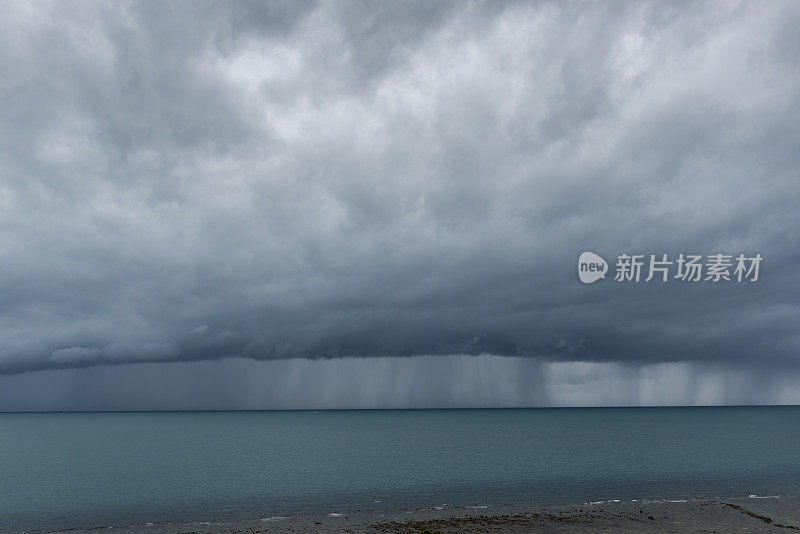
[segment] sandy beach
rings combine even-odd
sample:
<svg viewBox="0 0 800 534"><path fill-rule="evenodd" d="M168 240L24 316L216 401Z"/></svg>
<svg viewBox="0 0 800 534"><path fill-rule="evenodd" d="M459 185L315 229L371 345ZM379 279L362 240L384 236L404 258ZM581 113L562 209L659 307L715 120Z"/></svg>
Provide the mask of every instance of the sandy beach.
<svg viewBox="0 0 800 534"><path fill-rule="evenodd" d="M611 532L623 533L656 532L686 533L690 532L727 533L783 532L800 530L800 497L775 497L642 501L608 501L565 506L506 505L500 506L450 507L445 505L404 510L361 510L349 512L331 512L316 514L279 516L230 522L187 522L114 527L100 526L90 529L71 529L58 532L107 532L113 534L235 534L320 532L371 533L398 533L419 534L424 532L459 533L516 533L539 532L555 533L584 532L592 533Z"/></svg>

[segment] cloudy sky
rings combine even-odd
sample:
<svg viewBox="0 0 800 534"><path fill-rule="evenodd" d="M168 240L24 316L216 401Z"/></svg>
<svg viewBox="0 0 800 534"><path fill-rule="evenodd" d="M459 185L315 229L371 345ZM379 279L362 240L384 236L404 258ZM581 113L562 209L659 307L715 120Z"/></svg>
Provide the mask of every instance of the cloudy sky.
<svg viewBox="0 0 800 534"><path fill-rule="evenodd" d="M800 403L800 4L793 2L552 3L548 2L24 2L5 3L0 33L0 410ZM579 283L576 262L583 250L598 252L613 264L620 253L763 255L758 282L615 282L612 275L590 286Z"/></svg>

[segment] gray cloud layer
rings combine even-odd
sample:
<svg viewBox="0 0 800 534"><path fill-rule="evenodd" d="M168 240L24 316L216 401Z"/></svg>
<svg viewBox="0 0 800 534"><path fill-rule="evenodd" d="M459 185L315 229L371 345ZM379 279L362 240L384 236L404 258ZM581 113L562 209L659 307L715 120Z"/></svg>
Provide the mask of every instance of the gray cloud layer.
<svg viewBox="0 0 800 534"><path fill-rule="evenodd" d="M231 356L266 359L465 354L537 356L548 360L627 363L694 362L786 368L799 362L800 172L800 5L793 2L620 3L272 2L259 7L245 3L18 3L6 4L0 32L0 372L6 374L111 363L210 360ZM578 284L574 273L577 255L588 248L611 258L623 252L762 253L761 281L753 284Z"/></svg>

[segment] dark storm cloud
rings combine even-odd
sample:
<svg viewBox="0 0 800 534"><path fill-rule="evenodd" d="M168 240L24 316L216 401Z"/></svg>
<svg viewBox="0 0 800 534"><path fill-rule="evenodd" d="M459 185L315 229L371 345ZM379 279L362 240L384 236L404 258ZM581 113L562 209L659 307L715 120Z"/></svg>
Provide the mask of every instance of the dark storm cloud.
<svg viewBox="0 0 800 534"><path fill-rule="evenodd" d="M799 302L800 88L799 6L794 3L745 4L388 3L19 3L6 4L0 27L0 369L4 374L125 362L211 360L232 356L267 359L473 354L536 356L552 361L619 362L710 362L785 367L797 364ZM582 250L593 250L612 260L620 253L761 253L765 259L757 284L578 284L574 263Z"/></svg>

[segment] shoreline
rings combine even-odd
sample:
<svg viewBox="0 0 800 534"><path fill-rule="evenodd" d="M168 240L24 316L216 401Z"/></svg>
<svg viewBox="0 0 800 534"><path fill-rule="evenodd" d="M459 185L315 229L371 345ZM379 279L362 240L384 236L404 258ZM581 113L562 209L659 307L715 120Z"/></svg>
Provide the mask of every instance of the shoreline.
<svg viewBox="0 0 800 534"><path fill-rule="evenodd" d="M533 532L617 532L626 533L649 532L727 532L800 532L800 495L716 498L645 500L610 500L568 505L544 506L533 504L454 506L444 505L403 509L369 510L312 513L218 522L208 521L149 523L138 525L62 529L46 532L69 534L105 532L111 534L244 534L313 532L383 533L462 532L477 533L500 532L514 533Z"/></svg>

